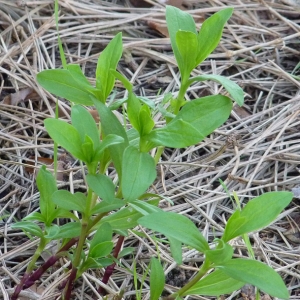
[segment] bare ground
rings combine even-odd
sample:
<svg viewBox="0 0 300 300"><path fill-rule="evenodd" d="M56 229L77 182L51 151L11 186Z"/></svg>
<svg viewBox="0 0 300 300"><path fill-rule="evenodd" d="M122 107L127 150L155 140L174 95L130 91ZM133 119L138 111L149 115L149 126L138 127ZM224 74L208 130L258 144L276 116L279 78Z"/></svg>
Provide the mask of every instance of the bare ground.
<svg viewBox="0 0 300 300"><path fill-rule="evenodd" d="M206 73L223 75L238 83L245 91L245 105L241 108L235 107L229 120L220 128L196 146L180 150L167 149L158 167L159 177L152 190L174 201L173 207L162 201L166 210L185 214L191 218L209 241L222 233L225 223L233 209L232 202L220 184L219 179L224 181L229 191L235 191L243 203L256 196L269 191L291 190L299 185L300 145L299 93L300 79L299 63L300 51L300 7L298 1L248 1L244 0L220 1L216 0L208 1L184 0L183 5L194 17L200 26L204 18L226 6L234 7L234 13L225 29L220 45L198 69L194 71L194 75ZM11 229L10 225L37 209L39 196L35 182L35 171L53 155L53 144L43 127L43 120L54 115L56 98L41 89L36 82L36 74L42 70L61 66L57 44L57 35L53 14L53 1L0 1L0 213L1 242L0 247L0 298L6 300L21 277L35 249L37 241L26 236L22 231ZM134 7L129 1L65 0L60 2L60 33L68 62L80 64L85 73L93 83L97 58L105 46L116 33L122 31L125 53L118 68L136 86L135 93L157 102L161 101L165 92L178 92L179 76L168 38L164 36L164 6L158 1L147 1L156 5L149 8ZM290 292L290 299L300 299L299 242L299 201L296 194L293 202L272 225L265 229L250 235L256 258L273 267L283 278ZM124 299L136 299L131 272L136 258L141 276L155 250L155 243L149 235L147 240L133 233L125 240L125 246L136 246L135 255L124 258L109 282L108 288L111 296L125 290ZM171 292L195 272L202 258L196 252L184 248L184 265L177 267L171 257L167 245L157 242L168 279L166 291ZM63 267L66 261L61 260L59 264L49 271L34 288L22 293L22 299L60 299L56 286L66 275ZM102 270L85 273L76 286L73 299L91 299L99 296L95 290L101 278ZM62 186L74 190L84 188L78 165L67 155L63 167L69 178L58 183ZM186 94L189 100L210 94L224 93L223 88L213 82L195 83ZM206 154L215 152L223 146L228 138L236 141L228 146L222 154L209 161L202 160ZM247 249L240 238L233 241L237 257L247 257ZM70 104L61 98L59 104L61 118L69 118ZM251 299L252 293L248 296L238 291L223 299ZM114 95L115 99L123 99L124 93L121 84L117 83ZM149 288L147 280L142 287L142 299L149 299ZM194 296L193 299L216 299L212 297Z"/></svg>

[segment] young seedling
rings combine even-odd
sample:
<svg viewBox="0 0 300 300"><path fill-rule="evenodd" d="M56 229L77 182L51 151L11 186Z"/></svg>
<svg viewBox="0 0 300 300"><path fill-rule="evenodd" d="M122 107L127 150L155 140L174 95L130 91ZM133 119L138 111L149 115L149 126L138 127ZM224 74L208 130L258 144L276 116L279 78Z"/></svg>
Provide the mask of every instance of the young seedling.
<svg viewBox="0 0 300 300"><path fill-rule="evenodd" d="M162 105L155 106L150 100L141 99L134 94L132 85L116 68L122 54L122 33L115 36L100 55L96 70L96 86L91 86L78 65L67 64L62 51L63 69L46 70L37 75L38 83L48 91L73 103L71 111L71 123L57 119L45 119L45 127L51 139L85 165L87 173L85 177L86 193L73 193L58 189L53 175L42 166L37 178L37 185L40 192L40 212L34 212L12 227L19 228L40 239L40 243L20 283L12 296L12 300L16 300L21 290L29 287L62 256L70 260L68 278L60 285L64 299L71 299L74 282L87 270L95 268L106 268L102 282L107 283L119 259L130 250L120 252L124 239L128 234L128 229L132 229L139 224L163 234L168 238L172 255L178 264L182 263L182 244L195 249L205 257L204 262L196 276L176 293L169 295L168 299L179 299L185 295L200 294L216 296L236 290L246 283L252 284L274 296L288 300L288 292L279 275L269 267L257 261L233 258L233 249L228 242L237 237L267 226L291 202L292 194L285 192L267 193L250 201L242 210L236 210L229 219L221 239L216 239L213 246L209 245L197 228L187 217L164 211L157 207L161 196L147 193L149 188L156 178L156 165L165 147L181 148L197 144L227 120L231 112L233 99L239 105L243 105L243 91L238 85L222 76L212 75L190 76L193 69L206 59L219 43L223 28L233 12L232 8L223 9L206 20L198 33L193 17L175 7L167 6L166 17L173 51L181 74L181 85L177 97L165 96L164 103L168 108L163 110ZM187 101L184 95L194 81L213 80L223 85L230 96L214 95ZM165 280L161 262L153 257L149 266L150 278L150 299L157 300L161 296ZM119 103L123 108L126 126L119 121L113 111L118 105L107 106L106 101L113 89L116 78L121 81L128 92L128 98ZM34 272L35 264L41 253L52 240L60 244L60 250ZM84 106L95 105L101 121L98 125ZM165 125L157 129L153 116L158 110L164 115ZM106 171L112 161L118 180L113 182ZM58 226L61 218L71 220L62 226ZM115 246L112 240L114 235L120 236ZM154 149L156 153L154 159L148 152ZM101 294L105 294L103 288L98 289Z"/></svg>

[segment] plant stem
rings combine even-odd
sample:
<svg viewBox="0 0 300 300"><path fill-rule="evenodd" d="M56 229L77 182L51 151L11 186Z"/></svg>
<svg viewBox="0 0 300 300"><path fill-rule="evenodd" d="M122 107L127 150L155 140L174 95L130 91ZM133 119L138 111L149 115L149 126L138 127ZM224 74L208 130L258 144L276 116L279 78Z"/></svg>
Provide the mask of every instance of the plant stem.
<svg viewBox="0 0 300 300"><path fill-rule="evenodd" d="M182 82L180 88L177 98L175 103L174 114L177 115L180 109L184 103L185 99L185 94L189 86L189 84L188 79L186 82Z"/></svg>
<svg viewBox="0 0 300 300"><path fill-rule="evenodd" d="M16 287L13 294L12 293L11 300L17 300L19 295L23 288L24 282L28 279L30 275L29 273L25 273L22 278L20 282Z"/></svg>
<svg viewBox="0 0 300 300"><path fill-rule="evenodd" d="M40 255L44 249L47 243L46 239L45 238L41 238L39 244L39 245L34 254L32 258L32 259L27 267L25 274L24 273L23 277L18 285L17 285L13 294L11 297L12 300L16 300L22 289L23 291L25 284L30 277L30 274L35 267L36 262L40 256Z"/></svg>
<svg viewBox="0 0 300 300"><path fill-rule="evenodd" d="M65 289L64 298L62 299L67 300L69 300L71 298L71 294L73 287L74 281L76 277L77 272L77 268L73 266L71 273L68 280L68 283Z"/></svg>
<svg viewBox="0 0 300 300"><path fill-rule="evenodd" d="M165 148L164 146L159 146L161 147L157 147L157 150L155 154L154 160L156 165L157 165L162 154Z"/></svg>
<svg viewBox="0 0 300 300"><path fill-rule="evenodd" d="M109 279L113 272L116 265L115 261L114 263L107 267L103 276L102 282L105 284L107 284ZM114 249L113 253L113 257L116 259L117 259L123 243L125 237L123 236L119 236L118 241ZM106 292L103 287L100 286L98 289L98 293L104 296L105 294L106 296Z"/></svg>
<svg viewBox="0 0 300 300"><path fill-rule="evenodd" d="M74 238L69 241L53 256L52 256L28 278L27 279L24 283L24 285L22 289L24 289L28 288L34 284L36 280L40 279L43 273L56 263L58 260L62 255L62 253L66 251L74 245L78 240L78 238Z"/></svg>
<svg viewBox="0 0 300 300"><path fill-rule="evenodd" d="M210 262L206 259L202 265L199 271L194 278L190 281L188 283L175 293L169 296L168 299L173 299L177 297L177 296L181 296L187 291L201 279L208 271L211 267L211 266Z"/></svg>

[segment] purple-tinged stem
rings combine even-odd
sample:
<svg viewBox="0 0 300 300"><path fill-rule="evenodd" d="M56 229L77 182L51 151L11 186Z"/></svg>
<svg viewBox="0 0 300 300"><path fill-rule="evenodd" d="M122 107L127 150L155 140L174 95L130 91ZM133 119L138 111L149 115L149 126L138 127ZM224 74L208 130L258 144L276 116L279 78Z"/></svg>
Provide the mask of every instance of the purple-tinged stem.
<svg viewBox="0 0 300 300"><path fill-rule="evenodd" d="M69 277L68 279L68 283L66 287L64 296L64 300L70 300L73 287L74 282L76 278L77 270L78 269L73 267Z"/></svg>
<svg viewBox="0 0 300 300"><path fill-rule="evenodd" d="M109 265L105 270L102 281L105 284L107 284L113 272L116 265L116 263L112 263L114 264ZM113 253L113 257L117 259L118 256L124 241L125 236L119 236L118 241L114 249ZM107 294L105 290L101 285L98 289L98 293L103 296Z"/></svg>
<svg viewBox="0 0 300 300"><path fill-rule="evenodd" d="M61 290L65 289L66 286L69 280L69 277L67 278L58 285L58 289ZM67 267L70 271L73 267L71 263Z"/></svg>
<svg viewBox="0 0 300 300"><path fill-rule="evenodd" d="M29 273L25 273L22 278L20 282L16 287L13 294L12 293L11 300L17 300L19 295L23 288L24 282L28 279L30 275Z"/></svg>
<svg viewBox="0 0 300 300"><path fill-rule="evenodd" d="M78 238L73 238L68 242L53 256L52 256L41 266L25 281L22 289L26 289L33 285L34 284L36 280L40 279L40 278L44 272L45 272L58 261L61 256L60 254L65 251L67 250L75 244L78 240Z"/></svg>

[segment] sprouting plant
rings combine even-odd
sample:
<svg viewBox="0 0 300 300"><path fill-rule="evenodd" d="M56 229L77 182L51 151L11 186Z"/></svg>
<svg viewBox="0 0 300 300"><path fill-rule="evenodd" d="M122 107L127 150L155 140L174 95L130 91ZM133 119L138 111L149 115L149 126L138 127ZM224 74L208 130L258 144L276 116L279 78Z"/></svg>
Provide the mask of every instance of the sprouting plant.
<svg viewBox="0 0 300 300"><path fill-rule="evenodd" d="M175 7L167 6L166 17L172 46L181 76L180 90L176 97L166 95L162 105L157 106L148 99L140 98L134 94L132 84L116 69L122 54L122 33L115 36L100 55L96 70L96 86L91 86L78 65L67 64L62 52L63 69L46 70L39 73L37 79L40 85L55 95L69 100L74 104L71 109L71 123L55 118L45 120L45 128L53 140L85 165L87 173L84 177L87 192L72 193L65 190L58 190L54 176L44 166L40 169L37 179L37 185L40 192L40 212L34 212L13 226L39 238L40 243L20 283L12 296L12 300L16 300L21 290L29 287L62 256L70 260L68 276L60 285L64 299L70 299L74 283L85 271L95 268L106 268L102 281L107 283L120 257L129 253L132 249L120 251L128 230L140 225L164 234L169 241L172 256L178 264L182 264L182 244L192 248L206 257L197 274L177 292L166 297L168 299L179 299L186 295L199 294L216 296L236 290L248 282L276 297L288 299L288 292L280 276L268 266L252 259L233 259L233 249L229 242L233 239L269 225L292 199L292 194L287 192L273 192L264 194L250 201L244 208L236 210L229 219L222 237L210 245L188 217L164 211L158 207L160 196L146 192L156 178L156 165L165 147L181 148L197 144L227 120L231 112L233 99L239 105L243 105L243 91L238 85L224 77L216 75L202 75L190 78L191 73L215 48L220 40L223 28L233 12L232 8L223 9L206 20L198 33L193 17ZM212 80L222 84L230 96L213 95L188 101L184 97L190 85L197 81ZM150 299L155 300L161 296L165 281L163 267L159 259L153 258L145 274L150 274ZM120 80L129 93L127 99L108 105L106 101L114 87L115 79ZM52 240L60 245L59 251L35 271L35 264L41 253ZM85 107L95 105L100 117L98 125ZM153 116L158 110L163 116L166 125L157 128ZM126 124L122 124L112 111L122 105ZM107 174L108 165L112 162L118 178L116 183ZM68 223L58 226L60 218L69 219ZM114 234L119 236L116 246L112 241ZM155 150L154 158L149 154L150 150ZM99 293L106 294L103 289L99 288Z"/></svg>

